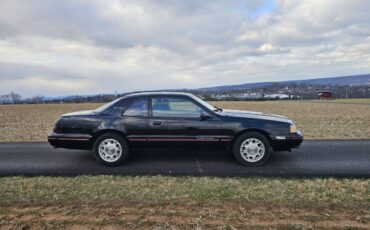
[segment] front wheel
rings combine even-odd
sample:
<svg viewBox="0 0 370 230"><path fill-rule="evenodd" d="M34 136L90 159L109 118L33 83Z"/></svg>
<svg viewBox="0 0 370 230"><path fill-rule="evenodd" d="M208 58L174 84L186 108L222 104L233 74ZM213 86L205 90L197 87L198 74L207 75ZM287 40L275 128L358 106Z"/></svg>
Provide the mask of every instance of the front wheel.
<svg viewBox="0 0 370 230"><path fill-rule="evenodd" d="M129 156L129 149L127 141L120 135L113 133L106 133L101 136L95 141L94 150L94 155L97 160L102 164L108 166L117 166L123 163Z"/></svg>
<svg viewBox="0 0 370 230"><path fill-rule="evenodd" d="M243 134L239 137L238 137L234 143L233 149L233 153L235 157L239 162L245 166L254 167L260 166L266 163L272 153L272 149L266 137L260 133L254 132L250 132Z"/></svg>

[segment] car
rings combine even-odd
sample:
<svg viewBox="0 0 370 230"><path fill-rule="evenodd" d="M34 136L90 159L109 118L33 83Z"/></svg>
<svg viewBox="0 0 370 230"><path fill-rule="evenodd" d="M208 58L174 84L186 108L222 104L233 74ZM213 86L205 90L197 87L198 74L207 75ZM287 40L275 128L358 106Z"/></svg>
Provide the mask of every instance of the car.
<svg viewBox="0 0 370 230"><path fill-rule="evenodd" d="M105 166L115 166L120 165L127 160L131 152L144 149L169 150L223 150L231 152L240 163L245 166L260 166L266 163L273 151L291 151L291 149L299 147L303 140L303 136L292 121L283 116L253 112L218 108L189 93L177 92L143 92L129 94L117 99L94 110L75 112L61 115L56 123L52 134L48 135L48 143L57 148L80 149L92 150L96 159Z"/></svg>

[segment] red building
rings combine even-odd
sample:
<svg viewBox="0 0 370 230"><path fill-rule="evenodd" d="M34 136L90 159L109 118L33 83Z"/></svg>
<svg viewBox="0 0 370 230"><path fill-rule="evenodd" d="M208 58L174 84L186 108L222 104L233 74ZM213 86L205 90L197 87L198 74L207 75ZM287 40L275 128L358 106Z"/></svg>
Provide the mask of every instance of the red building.
<svg viewBox="0 0 370 230"><path fill-rule="evenodd" d="M333 99L333 92L329 91L321 91L320 93L319 91L318 98L320 100L329 100Z"/></svg>

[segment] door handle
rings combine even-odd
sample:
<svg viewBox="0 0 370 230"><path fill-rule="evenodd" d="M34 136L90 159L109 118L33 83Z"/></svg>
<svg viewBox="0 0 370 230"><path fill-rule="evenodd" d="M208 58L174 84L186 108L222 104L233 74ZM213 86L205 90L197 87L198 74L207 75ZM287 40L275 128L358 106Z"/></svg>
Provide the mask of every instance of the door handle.
<svg viewBox="0 0 370 230"><path fill-rule="evenodd" d="M160 121L153 121L153 123L151 124L156 125L161 125L163 123Z"/></svg>

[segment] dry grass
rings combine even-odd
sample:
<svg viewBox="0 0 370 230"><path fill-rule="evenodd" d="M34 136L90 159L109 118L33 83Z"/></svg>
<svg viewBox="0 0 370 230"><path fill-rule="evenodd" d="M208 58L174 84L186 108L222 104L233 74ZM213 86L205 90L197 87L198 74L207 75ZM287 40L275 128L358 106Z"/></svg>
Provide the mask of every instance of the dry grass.
<svg viewBox="0 0 370 230"><path fill-rule="evenodd" d="M304 134L306 138L323 138L327 139L342 138L370 138L370 106L366 104L350 104L302 101L269 101L265 102L211 102L219 107L273 113L284 115L295 121ZM86 103L88 104L62 104L40 105L0 105L0 141L46 141L47 134L51 132L53 126L59 115L69 112L97 108L101 104Z"/></svg>
<svg viewBox="0 0 370 230"><path fill-rule="evenodd" d="M325 101L321 101L321 102L330 103L337 103L354 104L366 104L370 105L370 98L355 98L353 99L337 99Z"/></svg>
<svg viewBox="0 0 370 230"><path fill-rule="evenodd" d="M310 208L330 208L338 210L345 210L366 209L370 204L370 180L354 179L283 179L261 178L232 178L228 179L208 177L180 177L150 176L131 177L111 176L80 176L75 178L49 177L25 178L21 177L8 177L0 178L0 205L19 204L32 204L43 205L64 203L72 205L77 204L113 204L118 203L143 204L147 205L192 202L199 204L211 203L215 204L227 201L236 202L243 202L253 204L264 204L281 205L285 207L297 208L301 207Z"/></svg>
<svg viewBox="0 0 370 230"><path fill-rule="evenodd" d="M96 108L101 104L95 104L88 103L84 104L54 104L22 105L0 105L0 141L46 141L47 135L51 132L56 121L60 115L69 112Z"/></svg>
<svg viewBox="0 0 370 230"><path fill-rule="evenodd" d="M340 228L345 227L370 228L369 204L370 191L369 180L327 179L280 179L252 178L228 179L205 177L200 178L186 177L120 177L108 176L88 177L84 176L73 178L58 178L46 177L30 178L16 177L0 178L0 226L8 229L14 226L40 228L75 228L87 227L96 229L103 228L111 228L115 229L130 228L149 229L147 228L169 229L175 226L181 229L208 228L217 229L239 229L268 227L286 229L330 227Z"/></svg>
<svg viewBox="0 0 370 230"><path fill-rule="evenodd" d="M1 207L0 212L0 229L107 229L111 230L120 229L154 229L158 230L173 229L218 229L222 230L247 229L340 229L370 229L369 214L363 210L357 210L348 212L325 209L288 208L284 207L251 205L247 203L224 203L220 205L209 204L205 205L195 205L191 203L164 205L131 205L123 203L119 203L112 205L54 205Z"/></svg>

